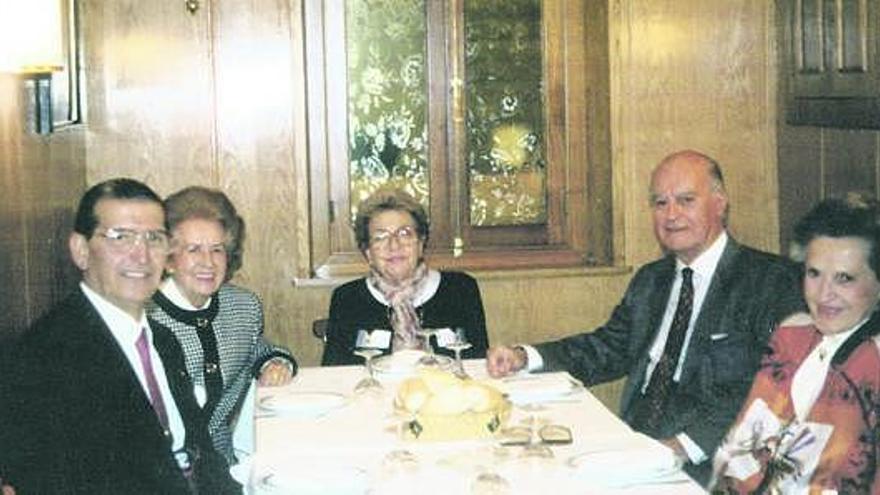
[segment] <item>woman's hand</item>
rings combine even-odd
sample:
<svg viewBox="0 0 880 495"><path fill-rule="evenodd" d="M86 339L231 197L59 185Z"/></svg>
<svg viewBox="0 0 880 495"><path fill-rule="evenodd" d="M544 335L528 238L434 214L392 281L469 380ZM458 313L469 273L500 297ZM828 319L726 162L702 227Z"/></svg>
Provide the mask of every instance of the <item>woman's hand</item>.
<svg viewBox="0 0 880 495"><path fill-rule="evenodd" d="M280 386L289 383L293 377L291 366L283 358L273 358L264 365L261 371L259 379L259 385L264 386Z"/></svg>

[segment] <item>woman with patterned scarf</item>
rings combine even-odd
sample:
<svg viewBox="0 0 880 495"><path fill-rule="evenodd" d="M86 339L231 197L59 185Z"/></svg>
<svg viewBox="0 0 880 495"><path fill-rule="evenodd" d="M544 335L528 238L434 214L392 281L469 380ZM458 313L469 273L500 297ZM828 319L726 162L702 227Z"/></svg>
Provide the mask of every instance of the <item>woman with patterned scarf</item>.
<svg viewBox="0 0 880 495"><path fill-rule="evenodd" d="M407 193L395 190L378 192L359 205L354 227L357 244L369 264L370 272L368 276L344 284L335 289L331 300L327 339L322 361L324 365L358 364L363 361L352 353L358 348L380 349L384 354L406 349L420 349L424 346L419 334L419 329L436 329L435 338L431 341L434 351L440 354L449 354L444 344L452 341L454 329L463 329L471 348L461 355L465 358L483 358L488 347L485 319L479 288L473 278L461 272L431 270L427 266L423 256L428 240L429 224L426 212L420 203Z"/></svg>

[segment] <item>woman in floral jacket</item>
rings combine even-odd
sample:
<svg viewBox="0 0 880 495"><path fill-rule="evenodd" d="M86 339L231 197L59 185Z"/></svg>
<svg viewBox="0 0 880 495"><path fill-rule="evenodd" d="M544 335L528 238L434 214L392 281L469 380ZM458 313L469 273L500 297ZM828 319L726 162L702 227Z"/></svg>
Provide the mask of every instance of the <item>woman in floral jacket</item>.
<svg viewBox="0 0 880 495"><path fill-rule="evenodd" d="M714 493L780 493L789 494L838 493L845 494L880 493L878 473L878 417L880 405L880 314L876 311L880 300L880 233L876 208L861 201L830 200L819 204L797 225L796 232L799 244L806 247L803 288L810 314L795 315L782 324L771 337L769 348L737 419L716 455Z"/></svg>

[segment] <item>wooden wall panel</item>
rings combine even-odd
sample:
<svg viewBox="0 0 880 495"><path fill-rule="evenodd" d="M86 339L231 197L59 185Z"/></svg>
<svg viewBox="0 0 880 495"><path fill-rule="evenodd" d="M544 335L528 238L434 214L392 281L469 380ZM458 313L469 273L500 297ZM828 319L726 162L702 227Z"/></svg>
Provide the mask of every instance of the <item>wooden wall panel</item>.
<svg viewBox="0 0 880 495"><path fill-rule="evenodd" d="M216 98L216 131L219 186L230 194L246 221L248 233L244 268L237 281L262 295L266 313L267 335L274 339L286 339L293 349L299 349L303 340L311 338L306 325L296 325L292 316L298 312L292 298L292 281L298 275L297 262L301 252L301 239L308 237L296 212L307 218L307 198L297 193L305 191L306 177L297 177L296 171L304 169L306 154L304 142L305 114L302 62L302 45L291 44L301 30L298 8L271 0L245 2L218 2L214 4L214 70Z"/></svg>
<svg viewBox="0 0 880 495"><path fill-rule="evenodd" d="M84 68L87 80L88 180L90 185L115 176L129 176L146 182L163 195L190 184L217 184L215 149L213 141L214 110L210 32L211 21L210 2L201 2L202 6L195 14L188 14L182 2L147 2L136 0L85 0L81 2L84 43Z"/></svg>
<svg viewBox="0 0 880 495"><path fill-rule="evenodd" d="M779 146L778 150L780 199L779 208L781 245L790 245L794 225L816 202L829 197L842 197L848 192L866 192L880 199L880 130L846 130L827 127L790 125L785 118L784 103L792 98L794 91L810 90L809 85L823 83L814 76L801 74L793 77L793 84L780 84L780 95L777 101ZM795 72L790 45L789 2L778 2L776 30L778 37L780 66L779 77L782 82ZM831 105L826 109L830 111L817 121L840 124L847 121L847 113L835 112ZM866 24L869 39L880 40L879 26L873 21ZM855 79L863 77L858 74L842 75L829 73L827 82L842 82L851 76ZM862 87L874 90L869 84Z"/></svg>
<svg viewBox="0 0 880 495"><path fill-rule="evenodd" d="M797 221L822 195L821 133L817 129L804 127L796 128L792 127L779 133L779 163L778 167L780 198L779 206L780 236L780 244L785 251L789 250L793 235L792 228Z"/></svg>
<svg viewBox="0 0 880 495"><path fill-rule="evenodd" d="M0 175L0 186L2 190L0 197L0 279L3 283L0 296L4 318L0 339L11 336L28 322L28 300L25 250L23 245L26 238L24 211L22 143L22 132L19 80L12 76L0 74ZM19 281L19 287L14 287L13 281ZM21 283L25 283L24 290L19 290Z"/></svg>
<svg viewBox="0 0 880 495"><path fill-rule="evenodd" d="M867 131L832 129L823 130L824 160L823 175L824 193L825 197L843 197L849 192L862 192L878 198L877 186L878 174L877 164L880 159L880 150L877 145L879 133L875 131Z"/></svg>
<svg viewBox="0 0 880 495"><path fill-rule="evenodd" d="M724 169L732 206L731 227L741 241L769 250L778 250L778 226L773 216L767 217L765 207L774 212L776 203L775 80L772 4L745 0L710 2L698 0L668 0L645 2L630 0L612 0L610 17L612 73L612 136L615 153L614 165L621 179L616 183L616 197L623 197L627 260L638 265L658 254L645 207L651 169L663 156L676 149L691 148L703 151L718 159Z"/></svg>
<svg viewBox="0 0 880 495"><path fill-rule="evenodd" d="M26 108L22 100L22 83L17 77L0 74L0 192L0 298L0 339L18 334L75 286L79 276L68 258L67 241L77 200L84 189L85 173L84 134L82 128L67 128L47 136L32 135L25 132L23 126Z"/></svg>

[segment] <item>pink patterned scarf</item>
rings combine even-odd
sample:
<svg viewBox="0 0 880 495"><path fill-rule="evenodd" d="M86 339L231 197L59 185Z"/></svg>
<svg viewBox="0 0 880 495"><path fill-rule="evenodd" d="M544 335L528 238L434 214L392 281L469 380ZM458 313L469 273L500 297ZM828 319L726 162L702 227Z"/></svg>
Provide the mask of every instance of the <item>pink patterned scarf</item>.
<svg viewBox="0 0 880 495"><path fill-rule="evenodd" d="M391 350L396 351L404 349L419 349L422 345L418 332L421 328L421 323L413 302L416 295L421 291L428 280L428 270L425 262L420 262L411 277L403 280L397 284L393 284L383 278L375 270L371 270L369 277L370 283L381 292L390 306L391 312L389 318L394 334Z"/></svg>

